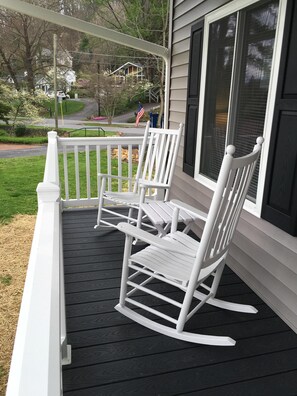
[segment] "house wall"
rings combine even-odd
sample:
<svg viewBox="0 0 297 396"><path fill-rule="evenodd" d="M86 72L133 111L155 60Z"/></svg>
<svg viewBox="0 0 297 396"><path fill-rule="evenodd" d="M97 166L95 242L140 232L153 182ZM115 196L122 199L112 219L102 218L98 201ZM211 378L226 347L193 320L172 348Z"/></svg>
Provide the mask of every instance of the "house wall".
<svg viewBox="0 0 297 396"><path fill-rule="evenodd" d="M230 267L297 333L297 239L293 237L264 220L256 217L247 211L243 211L227 262ZM185 123L185 118L187 94L188 70L191 26L200 18L217 8L229 2L225 0L174 0L172 15L172 50L169 103L169 127L176 128L180 122ZM203 210L208 211L212 195L212 191L205 187L183 172L183 138L182 141L171 193L171 198L178 198ZM201 234L202 225L198 224L196 230Z"/></svg>

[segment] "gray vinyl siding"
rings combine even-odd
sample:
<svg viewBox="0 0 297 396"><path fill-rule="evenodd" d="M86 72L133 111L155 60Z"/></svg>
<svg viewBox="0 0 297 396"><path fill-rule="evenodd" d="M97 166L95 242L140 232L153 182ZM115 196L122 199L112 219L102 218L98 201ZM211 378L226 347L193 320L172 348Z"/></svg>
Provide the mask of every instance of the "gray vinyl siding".
<svg viewBox="0 0 297 396"><path fill-rule="evenodd" d="M265 300L265 302L297 333L297 238L293 237L267 222L247 212L243 211L230 254L227 261L229 266L257 293ZM171 72L169 103L169 127L177 127L180 122L185 122L188 74L188 68L191 26L207 13L229 2L225 0L209 0L205 1L189 0L175 0L173 7ZM207 212L213 192L183 172L182 168L183 162L183 141L182 141L171 193L171 198L178 198ZM199 234L202 229L202 224L198 223L196 229Z"/></svg>

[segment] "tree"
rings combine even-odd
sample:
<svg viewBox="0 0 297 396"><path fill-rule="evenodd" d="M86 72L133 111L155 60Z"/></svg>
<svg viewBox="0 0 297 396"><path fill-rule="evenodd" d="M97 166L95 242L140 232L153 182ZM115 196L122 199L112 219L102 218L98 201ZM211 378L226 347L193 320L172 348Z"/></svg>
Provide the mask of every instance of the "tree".
<svg viewBox="0 0 297 396"><path fill-rule="evenodd" d="M52 35L58 28L47 22L1 8L0 13L0 35L6 39L1 41L0 46L0 57L2 69L2 75L5 71L12 77L16 89L20 90L24 87L33 92L35 88L35 78L37 74L43 72L44 66L39 60L41 56L43 48L48 48L52 46ZM39 0L38 4L58 11L60 7L58 0L54 0L50 3Z"/></svg>
<svg viewBox="0 0 297 396"><path fill-rule="evenodd" d="M16 125L18 117L26 117L31 124L33 120L39 120L41 111L44 111L45 104L48 100L48 98L43 92L39 91L35 91L34 94L23 90L22 91L18 91L7 84L0 81L0 118L7 123L10 118L12 121L12 125ZM22 120L22 124L26 121Z"/></svg>
<svg viewBox="0 0 297 396"><path fill-rule="evenodd" d="M9 114L12 109L11 105L7 103L11 103L6 101L10 93L10 89L7 85L0 81L0 120L4 121L7 125L8 124L9 118Z"/></svg>
<svg viewBox="0 0 297 396"><path fill-rule="evenodd" d="M145 40L156 43L167 47L168 43L169 1L170 0L119 0L115 1L109 0L84 0L84 4L86 4L93 9L93 21L102 25ZM163 114L164 103L165 62L153 55L147 55L145 62L141 59L144 55L140 52L122 47L119 53L125 54L129 56L133 55L135 60L142 64L146 70L154 70L154 75L149 77L150 82L160 89L160 113ZM119 54L118 46L112 45ZM94 43L99 40L89 40ZM100 44L102 47L102 39Z"/></svg>
<svg viewBox="0 0 297 396"><path fill-rule="evenodd" d="M10 113L12 120L12 124L15 125L18 117L25 117L28 119L28 123L32 123L34 121L38 121L40 118L40 113L45 107L45 102L48 101L48 97L41 91L36 91L32 94L31 92L25 91L19 91L15 90L11 92L11 109ZM24 123L23 119L21 123Z"/></svg>

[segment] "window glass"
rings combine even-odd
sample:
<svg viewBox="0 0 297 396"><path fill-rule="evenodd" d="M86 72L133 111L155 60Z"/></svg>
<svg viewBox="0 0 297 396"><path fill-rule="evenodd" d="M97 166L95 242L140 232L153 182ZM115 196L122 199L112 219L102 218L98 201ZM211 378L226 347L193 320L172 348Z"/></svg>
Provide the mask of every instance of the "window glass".
<svg viewBox="0 0 297 396"><path fill-rule="evenodd" d="M235 144L237 157L251 152L257 137L263 134L270 76L278 11L278 1L271 1L263 4L254 5L215 22L210 25L210 32L207 77L206 81L205 106L202 136L202 151L200 167L200 173L216 181L224 153L225 144ZM249 192L249 198L255 201L257 189L258 168L254 175ZM228 26L225 30L225 34L214 34L219 30L217 26ZM229 37L227 31L232 32Z"/></svg>
<svg viewBox="0 0 297 396"><path fill-rule="evenodd" d="M233 60L237 16L234 14L216 21L210 25L207 75L204 118L202 144L202 151L200 171L203 174L213 179L217 178L224 152L226 137L228 111Z"/></svg>

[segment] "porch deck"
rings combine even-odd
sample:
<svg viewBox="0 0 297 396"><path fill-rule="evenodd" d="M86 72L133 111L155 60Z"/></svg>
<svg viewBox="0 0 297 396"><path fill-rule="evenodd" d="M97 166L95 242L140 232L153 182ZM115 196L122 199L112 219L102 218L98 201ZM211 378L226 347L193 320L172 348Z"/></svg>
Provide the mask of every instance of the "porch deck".
<svg viewBox="0 0 297 396"><path fill-rule="evenodd" d="M255 294L230 270L226 268L219 291L220 296L236 302L243 302L255 305L260 312L256 315L252 315L223 311L210 306L204 306L200 314L194 316L189 325L202 333L228 335L238 341L235 347L213 347L190 344L157 334L131 321L113 309L118 301L124 238L118 231L93 230L97 213L92 210L63 212L63 224L66 304L68 343L72 345L72 364L63 368L64 395L79 396L118 395L174 395L187 394L212 396L217 395L297 395L297 335Z"/></svg>

